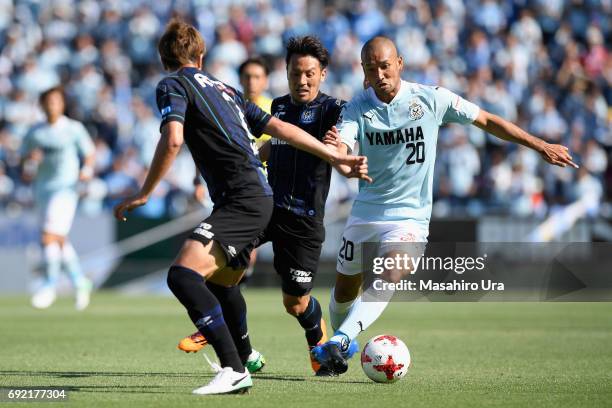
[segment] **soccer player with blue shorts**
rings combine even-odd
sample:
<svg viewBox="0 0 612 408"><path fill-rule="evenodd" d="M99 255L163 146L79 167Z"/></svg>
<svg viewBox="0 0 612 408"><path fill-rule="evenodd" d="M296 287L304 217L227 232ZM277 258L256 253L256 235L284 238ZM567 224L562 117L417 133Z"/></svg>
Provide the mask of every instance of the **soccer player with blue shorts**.
<svg viewBox="0 0 612 408"><path fill-rule="evenodd" d="M94 147L86 129L81 123L64 116L65 100L61 87L54 87L40 95L40 104L48 120L31 128L24 140L22 147L22 154L24 158L24 178L29 179L34 178L34 194L39 213L42 232L41 236L45 273L45 283L32 297L32 304L35 308L44 309L52 305L56 298L57 280L62 269L68 274L76 290L76 308L81 311L89 305L92 284L82 273L77 254L67 238L76 211L78 200L77 185L79 181L88 181L93 175Z"/></svg>
<svg viewBox="0 0 612 408"><path fill-rule="evenodd" d="M358 167L365 163L364 157L351 157L325 145L302 130L264 112L254 104L246 100L241 93L216 79L201 68L206 46L200 34L193 26L174 19L167 27L158 44L158 50L165 69L172 72L160 81L157 87L157 101L162 117L160 139L148 173L139 193L126 199L115 207L115 217L125 221L124 213L145 204L159 182L171 166L183 143L187 144L195 163L205 180L214 205L211 215L200 223L185 242L168 273L167 282L171 291L185 308L190 319L214 349L220 363L219 371L209 384L192 391L199 395L242 393L252 386L252 379L244 365L248 356L240 354L224 316L223 304L230 301L241 309L232 311L232 320L246 319L246 306L238 285L244 271L229 266L241 252L255 241L267 226L273 211L272 189L268 185L263 167L255 147L255 137L264 132L311 153L332 164L346 164L349 168Z"/></svg>
<svg viewBox="0 0 612 408"><path fill-rule="evenodd" d="M356 336L365 330L382 314L393 294L377 292L372 286L359 295L363 277L362 244L366 242L379 242L381 256L393 256L399 242L415 243L413 247L423 249L427 241L432 205L432 190L438 131L441 125L449 123L472 124L504 140L522 144L535 150L549 163L564 167L568 165L576 167L565 146L548 143L529 134L513 124L484 110L446 89L438 86L426 86L401 80L400 73L403 67L403 61L392 41L385 37L374 37L365 44L361 52L362 66L368 87L354 97L345 107L337 128L328 133L328 142L337 146L340 153L358 147L360 153L368 158L369 174L374 181L370 184L360 181L360 188L345 228L337 261L337 275L329 306L330 320L336 334L326 343L313 349L312 354L322 365L337 373L343 373L348 369L347 359L357 351ZM411 270L388 271L382 276L386 281L396 282ZM342 174L351 169L335 166Z"/></svg>

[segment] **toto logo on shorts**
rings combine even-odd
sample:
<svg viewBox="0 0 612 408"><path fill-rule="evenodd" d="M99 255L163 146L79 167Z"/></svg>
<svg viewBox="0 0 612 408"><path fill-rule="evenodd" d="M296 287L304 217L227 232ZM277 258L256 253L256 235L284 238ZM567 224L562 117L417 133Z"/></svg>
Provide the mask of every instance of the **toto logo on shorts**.
<svg viewBox="0 0 612 408"><path fill-rule="evenodd" d="M290 268L291 279L296 282L299 283L310 283L312 280L312 272L308 271L299 270L292 268Z"/></svg>
<svg viewBox="0 0 612 408"><path fill-rule="evenodd" d="M209 239L210 239L214 236L213 232L209 231L212 227L210 224L202 222L194 231L194 234L197 234L205 237Z"/></svg>

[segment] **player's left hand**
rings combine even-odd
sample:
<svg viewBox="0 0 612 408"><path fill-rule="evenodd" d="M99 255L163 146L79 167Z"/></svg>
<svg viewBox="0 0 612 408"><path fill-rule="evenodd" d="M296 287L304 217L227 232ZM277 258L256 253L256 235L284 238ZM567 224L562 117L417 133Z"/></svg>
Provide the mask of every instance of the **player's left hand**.
<svg viewBox="0 0 612 408"><path fill-rule="evenodd" d="M138 207L145 205L148 201L148 197L140 194L124 199L122 202L115 206L113 211L115 218L121 221L127 221L127 217L123 214L127 211L129 212Z"/></svg>
<svg viewBox="0 0 612 408"><path fill-rule="evenodd" d="M557 144L552 144L546 143L540 153L543 159L549 163L555 165L562 167L569 165L575 168L580 167L572 161L572 157L569 153L569 149L565 146Z"/></svg>

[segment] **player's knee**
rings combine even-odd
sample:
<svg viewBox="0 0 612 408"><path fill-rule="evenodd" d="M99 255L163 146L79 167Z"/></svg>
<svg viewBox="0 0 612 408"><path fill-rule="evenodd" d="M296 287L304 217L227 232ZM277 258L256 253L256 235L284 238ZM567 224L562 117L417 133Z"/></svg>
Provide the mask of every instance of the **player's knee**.
<svg viewBox="0 0 612 408"><path fill-rule="evenodd" d="M58 235L47 233L43 233L41 237L41 242L43 246L45 246L53 243L57 243L61 246L63 245L64 241L63 237L58 236Z"/></svg>
<svg viewBox="0 0 612 408"><path fill-rule="evenodd" d="M362 274L350 275L344 275L337 272L336 279L334 290L334 298L336 302L344 303L349 302L357 298L358 297L362 282Z"/></svg>
<svg viewBox="0 0 612 408"><path fill-rule="evenodd" d="M178 265L174 265L169 268L167 279L167 284L169 288L175 295L179 292L186 286L192 285L194 280L201 282L203 282L204 278L196 272L188 268Z"/></svg>
<svg viewBox="0 0 612 408"><path fill-rule="evenodd" d="M351 286L346 285L344 286L340 286L336 285L334 289L334 297L337 302L342 303L349 302L357 298L359 292L360 286L355 286L351 285Z"/></svg>
<svg viewBox="0 0 612 408"><path fill-rule="evenodd" d="M172 266L171 266L168 272L166 281L167 283L168 288L174 293L180 281L180 272L174 265Z"/></svg>

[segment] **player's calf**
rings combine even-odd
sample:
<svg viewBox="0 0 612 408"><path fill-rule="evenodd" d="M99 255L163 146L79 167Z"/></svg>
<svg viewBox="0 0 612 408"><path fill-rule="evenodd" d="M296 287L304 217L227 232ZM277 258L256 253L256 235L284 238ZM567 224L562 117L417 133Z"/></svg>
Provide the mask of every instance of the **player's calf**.
<svg viewBox="0 0 612 408"><path fill-rule="evenodd" d="M317 376L328 376L334 374L326 369L321 367L321 365L310 353L313 348L326 342L327 340L326 325L322 315L322 311L319 303L317 299L307 294L303 296L294 296L283 292L283 303L287 313L295 317L299 324L304 330L308 347L311 366Z"/></svg>
<svg viewBox="0 0 612 408"><path fill-rule="evenodd" d="M170 289L187 310L189 316L197 328L214 348L222 367L230 367L237 372L244 372L244 367L239 357L233 340L224 320L221 308L216 298L206 286L204 278L199 274L191 269L175 265L169 269L167 281Z"/></svg>

